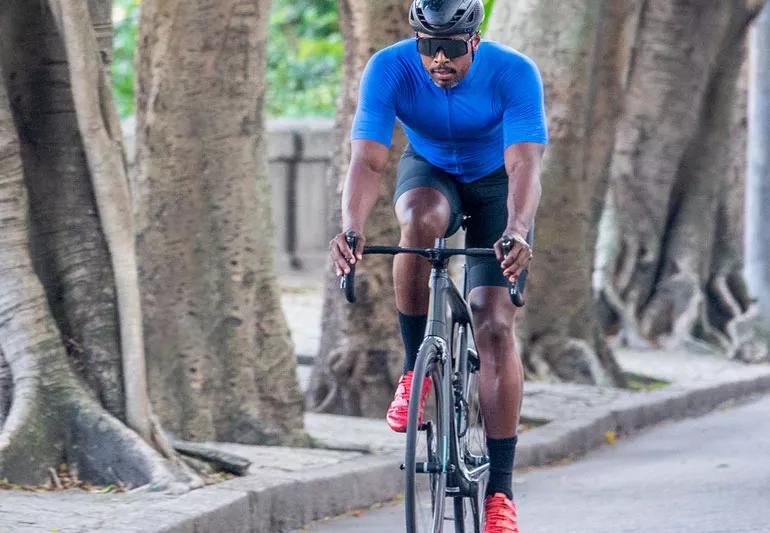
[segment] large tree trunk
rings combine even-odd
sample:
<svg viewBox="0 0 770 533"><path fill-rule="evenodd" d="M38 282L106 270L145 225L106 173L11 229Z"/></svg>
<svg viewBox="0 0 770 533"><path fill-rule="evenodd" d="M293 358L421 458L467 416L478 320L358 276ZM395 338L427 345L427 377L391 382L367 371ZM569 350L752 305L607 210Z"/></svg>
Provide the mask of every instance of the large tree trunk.
<svg viewBox="0 0 770 533"><path fill-rule="evenodd" d="M354 305L348 304L340 293L338 281L330 269L326 277L321 346L313 371L307 398L308 404L316 410L360 416L379 417L384 415L399 375L403 356L396 316L392 282L391 259L383 256L367 256L357 268L356 283L358 302ZM329 192L327 200L334 207L328 228L329 238L340 231L340 196L350 157L349 132L355 110L361 74L369 58L375 51L408 36L407 4L398 0L369 1L339 0L340 22L345 40L344 85L338 105L336 128L340 136L334 165L327 188ZM395 134L388 171L384 174L380 197L368 221L366 238L369 243L395 244L400 236L392 205L397 164L406 139L399 129Z"/></svg>
<svg viewBox="0 0 770 533"><path fill-rule="evenodd" d="M623 104L624 114L618 128L611 169L614 211L608 216L617 223L619 240L604 297L622 321L627 341L666 347L715 346L732 356L751 360L765 357L766 349L754 339L755 314L742 275L743 168L745 139L745 78L741 75L747 27L756 13L758 2L699 2L692 0L651 0L645 3L635 44L635 56Z"/></svg>
<svg viewBox="0 0 770 533"><path fill-rule="evenodd" d="M770 7L766 6L754 24L751 41L751 71L749 121L749 169L746 195L747 209L746 227L747 277L752 295L757 297L759 307L766 329L770 330L770 233L767 222L770 218Z"/></svg>
<svg viewBox="0 0 770 533"><path fill-rule="evenodd" d="M617 95L621 92L629 59L631 41L638 15L633 1L581 0L568 1L497 0L488 37L512 46L531 57L539 67L544 83L550 135L542 170L543 194L536 222L535 253L527 288L528 303L523 327L521 353L530 374L549 375L564 380L587 383L623 384L622 374L600 331L591 286L597 228L607 184L607 169L618 112Z"/></svg>
<svg viewBox="0 0 770 533"><path fill-rule="evenodd" d="M78 1L64 3L6 2L0 9L0 219L4 220L0 240L0 424L0 477L19 482L40 483L63 461L76 466L82 479L104 483L176 485L176 480L195 483L121 422L129 422L158 448L163 446L162 438L152 439L153 426L141 378L121 371L129 358L142 364L141 330L132 325L138 309L131 309L130 271L115 275L115 268L133 269L130 218L118 222L129 228L115 228L116 214L131 212L127 194L120 194L120 179L126 184L106 75L111 56L110 3L104 0ZM130 388L139 395L132 400L121 376L131 375Z"/></svg>
<svg viewBox="0 0 770 533"><path fill-rule="evenodd" d="M137 174L135 192L138 227L138 244L151 395L164 425L180 438L257 443L277 443L303 440L302 401L288 328L281 309L273 262L271 217L264 151L263 101L265 92L266 36L270 0L145 0L142 5L137 71Z"/></svg>

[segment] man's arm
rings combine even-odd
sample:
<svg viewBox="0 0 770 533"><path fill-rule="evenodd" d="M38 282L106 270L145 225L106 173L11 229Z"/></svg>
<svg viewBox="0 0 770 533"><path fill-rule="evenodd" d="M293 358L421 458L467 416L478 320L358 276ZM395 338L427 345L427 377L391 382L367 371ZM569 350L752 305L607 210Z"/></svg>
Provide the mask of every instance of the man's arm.
<svg viewBox="0 0 770 533"><path fill-rule="evenodd" d="M513 283L530 262L532 250L526 240L526 236L534 220L541 196L540 169L545 146L538 143L522 142L510 145L504 152L505 167L509 180L509 185L507 205L508 211L508 220L504 235L512 238L513 246L509 254L503 259L501 240L494 244L506 278Z"/></svg>
<svg viewBox="0 0 770 533"><path fill-rule="evenodd" d="M388 163L389 148L378 142L366 140L353 140L351 144L352 148L351 161L343 188L342 199L342 231L334 237L330 243L330 256L337 275L350 272L350 265L361 259L364 245L364 235L365 223L378 198L380 177ZM348 245L344 234L349 231L354 231L359 237L355 255Z"/></svg>

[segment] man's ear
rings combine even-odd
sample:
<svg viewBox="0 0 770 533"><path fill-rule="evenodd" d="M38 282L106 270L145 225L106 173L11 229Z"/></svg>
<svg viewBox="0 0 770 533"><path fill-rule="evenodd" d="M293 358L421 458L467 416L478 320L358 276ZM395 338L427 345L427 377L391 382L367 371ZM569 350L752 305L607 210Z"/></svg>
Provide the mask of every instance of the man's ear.
<svg viewBox="0 0 770 533"><path fill-rule="evenodd" d="M476 32L473 38L472 42L473 50L477 52L479 45L480 47L480 40L481 40L479 32Z"/></svg>

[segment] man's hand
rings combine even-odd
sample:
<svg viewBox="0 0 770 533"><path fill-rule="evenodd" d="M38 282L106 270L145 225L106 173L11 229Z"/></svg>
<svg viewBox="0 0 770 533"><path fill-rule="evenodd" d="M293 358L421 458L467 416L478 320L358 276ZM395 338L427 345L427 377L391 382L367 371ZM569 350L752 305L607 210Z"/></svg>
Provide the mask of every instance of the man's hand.
<svg viewBox="0 0 770 533"><path fill-rule="evenodd" d="M347 231L338 234L331 240L329 246L331 262L337 276L341 276L350 272L350 266L361 260L363 256L363 251L365 239L360 233L354 232L357 238L356 251L351 250L347 242L346 236Z"/></svg>
<svg viewBox="0 0 770 533"><path fill-rule="evenodd" d="M526 240L522 235L515 233L505 234L494 244L494 247L498 261L500 261L504 276L511 283L515 283L519 276L530 264L532 257L532 250ZM505 256L503 250L502 243L507 237L512 243L511 251Z"/></svg>

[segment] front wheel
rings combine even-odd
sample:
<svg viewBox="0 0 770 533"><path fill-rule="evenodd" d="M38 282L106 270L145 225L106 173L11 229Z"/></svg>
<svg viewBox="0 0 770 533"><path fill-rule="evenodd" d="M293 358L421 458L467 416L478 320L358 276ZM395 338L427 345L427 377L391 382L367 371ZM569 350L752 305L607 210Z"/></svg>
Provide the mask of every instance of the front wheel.
<svg viewBox="0 0 770 533"><path fill-rule="evenodd" d="M442 386L442 370L439 345L428 341L423 344L418 355L410 394L405 459L405 489L406 529L407 533L441 533L443 526L448 457L448 414L444 405L444 394ZM426 398L422 420L419 419L419 401L424 382L429 377L432 382Z"/></svg>

